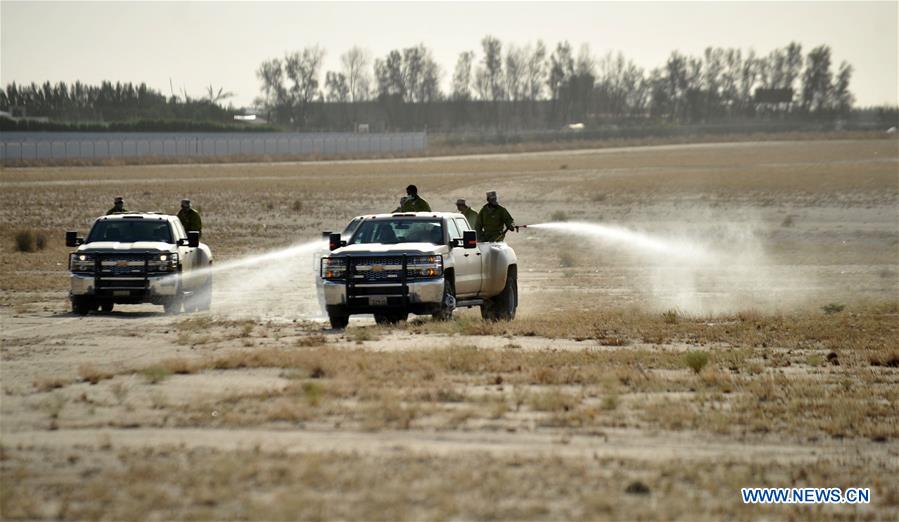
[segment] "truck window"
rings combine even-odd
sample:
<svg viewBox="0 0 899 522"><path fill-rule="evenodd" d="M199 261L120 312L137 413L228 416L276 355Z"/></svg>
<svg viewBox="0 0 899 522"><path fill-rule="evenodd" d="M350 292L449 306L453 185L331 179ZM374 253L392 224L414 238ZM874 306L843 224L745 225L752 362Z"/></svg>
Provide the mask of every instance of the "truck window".
<svg viewBox="0 0 899 522"><path fill-rule="evenodd" d="M423 242L437 245L444 244L444 227L440 221L415 219L385 219L381 220L363 220L350 240L348 244L367 244L371 243L386 244L395 244L413 242Z"/></svg>
<svg viewBox="0 0 899 522"><path fill-rule="evenodd" d="M141 220L121 219L119 220L105 220L97 221L92 228L85 243L104 241L128 243L142 241L174 243L171 229L167 221L159 220Z"/></svg>
<svg viewBox="0 0 899 522"><path fill-rule="evenodd" d="M173 220L172 222L176 238L177 239L186 238L187 236L179 219L177 220Z"/></svg>
<svg viewBox="0 0 899 522"><path fill-rule="evenodd" d="M472 230L470 226L465 218L455 218L455 220L461 232ZM462 234L460 232L460 238Z"/></svg>
<svg viewBox="0 0 899 522"><path fill-rule="evenodd" d="M449 235L450 239L458 239L462 238L462 233L460 232L454 219L447 219L447 223Z"/></svg>

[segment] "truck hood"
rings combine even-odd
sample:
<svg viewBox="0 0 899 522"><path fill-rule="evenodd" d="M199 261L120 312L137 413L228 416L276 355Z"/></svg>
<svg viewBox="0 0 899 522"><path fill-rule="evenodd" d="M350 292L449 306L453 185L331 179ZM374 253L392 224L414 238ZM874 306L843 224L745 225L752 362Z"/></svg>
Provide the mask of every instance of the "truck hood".
<svg viewBox="0 0 899 522"><path fill-rule="evenodd" d="M127 243L121 242L93 242L82 245L78 248L77 252L126 252L130 251L135 252L173 252L177 249L176 245L163 242L144 241Z"/></svg>
<svg viewBox="0 0 899 522"><path fill-rule="evenodd" d="M389 254L435 254L439 253L447 247L427 243L411 243L389 244L375 244L358 244L342 247L332 252L333 255Z"/></svg>

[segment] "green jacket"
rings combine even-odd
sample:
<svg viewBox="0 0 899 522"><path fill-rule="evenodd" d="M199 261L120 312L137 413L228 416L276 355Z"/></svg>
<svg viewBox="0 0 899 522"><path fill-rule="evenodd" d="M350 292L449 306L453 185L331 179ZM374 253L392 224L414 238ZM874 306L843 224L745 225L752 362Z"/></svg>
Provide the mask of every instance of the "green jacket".
<svg viewBox="0 0 899 522"><path fill-rule="evenodd" d="M186 209L182 209L178 212L177 216L181 222L186 232L195 231L202 232L202 221L199 212L192 208Z"/></svg>
<svg viewBox="0 0 899 522"><path fill-rule="evenodd" d="M422 212L430 212L432 207L423 199L419 197L415 197L414 199L407 200L399 207L393 211L393 213Z"/></svg>
<svg viewBox="0 0 899 522"><path fill-rule="evenodd" d="M465 210L461 212L467 219L472 230L478 231L478 213L468 206Z"/></svg>
<svg viewBox="0 0 899 522"><path fill-rule="evenodd" d="M129 212L124 207L120 210L117 210L116 207L112 207L111 209L107 211L106 215L110 215L115 213L118 212Z"/></svg>
<svg viewBox="0 0 899 522"><path fill-rule="evenodd" d="M480 211L478 215L477 224L478 240L488 242L503 241L508 228L514 226L514 220L506 209L499 205L492 207L488 203Z"/></svg>

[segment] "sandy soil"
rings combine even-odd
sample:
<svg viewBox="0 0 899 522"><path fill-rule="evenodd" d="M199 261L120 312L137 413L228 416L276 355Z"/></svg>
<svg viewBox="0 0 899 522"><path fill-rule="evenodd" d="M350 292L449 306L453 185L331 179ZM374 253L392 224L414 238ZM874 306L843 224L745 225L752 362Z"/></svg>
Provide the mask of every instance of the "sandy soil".
<svg viewBox="0 0 899 522"><path fill-rule="evenodd" d="M509 519L831 518L894 519L899 516L898 369L889 362L899 331L899 143L893 140L707 144L441 158L284 164L6 169L0 175L3 233L0 324L2 518L498 518ZM381 329L368 317L354 318L346 332L329 330L318 309L309 259L269 274L251 267L217 277L212 314L169 316L153 305L121 306L109 314L74 317L67 309L62 229L87 227L91 197L121 192L158 209L187 191L203 204L210 242L220 262L313 238L353 215L386 207L407 182L416 181L434 208L496 188L520 224L565 220L612 223L667 239L709 245L728 262L694 268L640 255L620 244L530 230L508 238L521 259L521 309L512 325L484 325L475 311L462 311L453 325L434 325L428 318ZM873 487L874 500L867 506L743 506L739 486ZM24 226L48 233L51 243L39 253L12 252L13 234ZM159 494L109 496L116 482L164 484ZM283 487L308 487L311 462L319 476L303 507L285 500ZM710 364L695 375L686 367L686 352L709 353ZM253 479L223 464L230 458L252 463ZM282 462L293 466L280 481L272 477ZM39 200L33 207L15 204L29 193ZM345 482L355 473L372 479L365 483ZM419 463L433 470L425 479Z"/></svg>

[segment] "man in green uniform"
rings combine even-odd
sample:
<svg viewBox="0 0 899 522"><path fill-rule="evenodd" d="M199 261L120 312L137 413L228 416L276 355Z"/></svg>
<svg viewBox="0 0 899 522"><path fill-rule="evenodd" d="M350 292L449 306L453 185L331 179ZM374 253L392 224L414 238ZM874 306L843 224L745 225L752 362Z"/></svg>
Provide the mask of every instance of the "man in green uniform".
<svg viewBox="0 0 899 522"><path fill-rule="evenodd" d="M124 207L124 200L122 196L118 196L114 198L114 206L107 211L106 215L110 215L115 213L119 213L128 212Z"/></svg>
<svg viewBox="0 0 899 522"><path fill-rule="evenodd" d="M478 224L478 213L468 206L465 199L460 198L456 200L456 205L459 213L463 214L467 219L472 230L478 230L477 222Z"/></svg>
<svg viewBox="0 0 899 522"><path fill-rule="evenodd" d="M418 191L416 185L409 185L406 190L407 196L405 200L401 200L401 205L393 211L394 213L421 212L430 212L431 208L427 202L418 196Z"/></svg>
<svg viewBox="0 0 899 522"><path fill-rule="evenodd" d="M498 204L496 192L491 191L487 193L487 204L483 206L478 215L477 222L478 241L489 242L503 241L507 231L516 230L513 219L507 210Z"/></svg>
<svg viewBox="0 0 899 522"><path fill-rule="evenodd" d="M199 213L191 207L191 203L189 199L183 199L181 202L181 208L177 215L186 232L197 231L202 233L202 221Z"/></svg>

